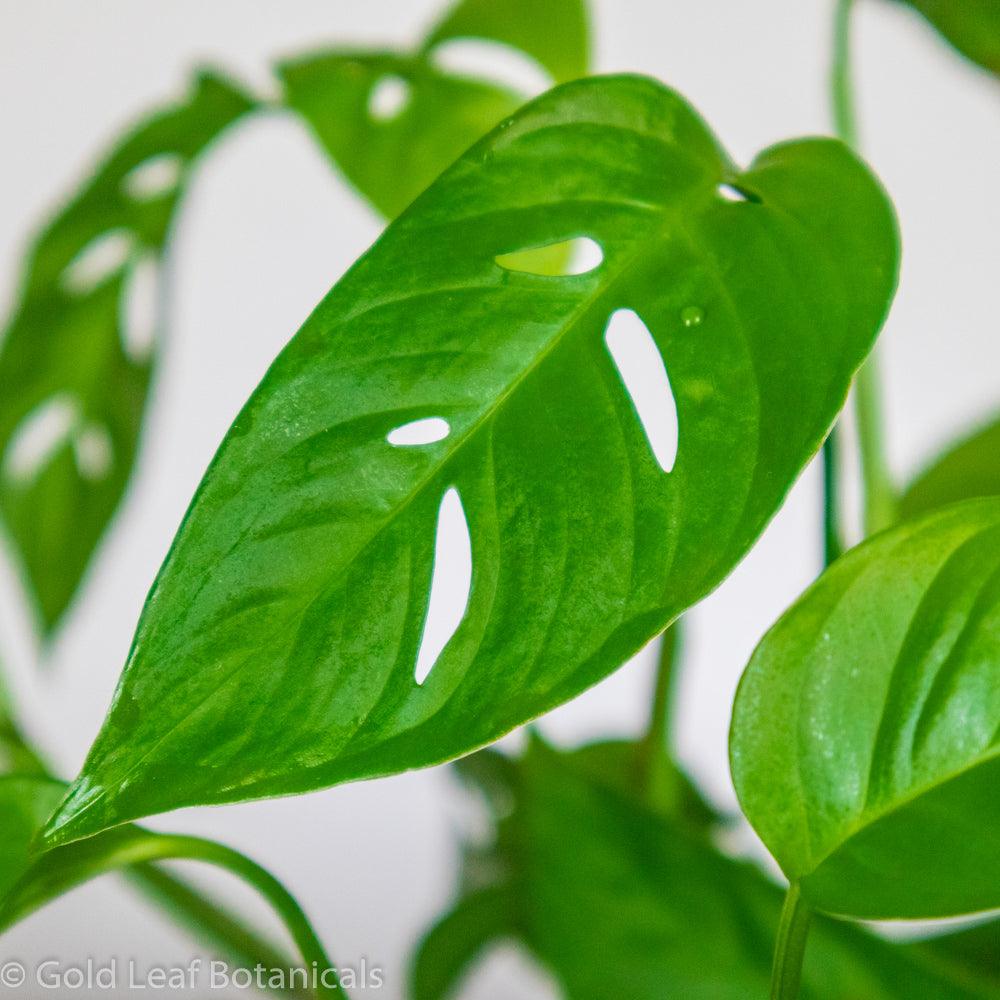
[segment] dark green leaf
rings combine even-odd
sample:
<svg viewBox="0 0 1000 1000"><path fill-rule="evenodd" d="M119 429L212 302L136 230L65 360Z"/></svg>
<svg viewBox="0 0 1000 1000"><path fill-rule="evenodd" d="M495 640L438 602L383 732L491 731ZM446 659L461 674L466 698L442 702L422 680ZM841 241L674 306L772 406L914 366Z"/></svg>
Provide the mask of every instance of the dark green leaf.
<svg viewBox="0 0 1000 1000"><path fill-rule="evenodd" d="M934 461L907 489L900 501L900 515L911 518L945 505L963 500L1000 495L1000 420L985 427L952 447Z"/></svg>
<svg viewBox="0 0 1000 1000"><path fill-rule="evenodd" d="M665 996L696 1000L744 1000L767 995L772 946L781 904L781 892L752 867L722 856L706 838L646 808L640 801L590 776L599 748L587 748L585 766L578 755L557 754L537 743L517 765L520 779L516 810L500 823L496 849L510 875L489 895L483 890L463 901L432 931L417 954L416 972L434 957L437 989L415 992L415 1000L438 1000L454 994L447 958L456 973L471 962L470 947L450 952L440 946L446 928L466 940L490 922L481 910L492 897L495 920L507 938L513 926L519 941L554 974L569 1000L605 1000L609 993L632 1000L660 1000ZM804 968L803 1000L890 1000L982 998L996 995L960 985L960 979L935 970L929 961L851 926L820 918L814 925ZM628 756L627 748L615 747L603 773ZM461 927L467 904L476 906L475 923Z"/></svg>
<svg viewBox="0 0 1000 1000"><path fill-rule="evenodd" d="M487 39L509 45L530 55L548 72L554 82L564 82L587 74L589 58L589 36L586 3L582 0L461 0L429 34L426 45L428 51L451 40L469 38Z"/></svg>
<svg viewBox="0 0 1000 1000"><path fill-rule="evenodd" d="M951 970L956 977L962 977L981 984L984 990L991 990L1000 997L1000 920L994 918L971 927L946 933L932 939L921 941L911 946L913 953L921 960L935 962Z"/></svg>
<svg viewBox="0 0 1000 1000"><path fill-rule="evenodd" d="M252 107L248 98L217 76L201 75L185 101L143 122L120 142L89 181L40 234L28 257L19 302L0 343L0 508L46 631L54 628L73 597L96 546L124 492L132 468L156 345L136 344L152 317L141 322L125 301L133 295L148 313L156 309L155 279L161 266L170 223L195 158L220 132Z"/></svg>
<svg viewBox="0 0 1000 1000"><path fill-rule="evenodd" d="M731 744L733 775L743 809L790 879L800 881L805 895L822 910L859 916L909 918L956 914L1000 907L1000 859L995 836L1000 819L1000 577L1000 500L988 499L952 506L877 537L837 561L763 639L744 675L735 704Z"/></svg>
<svg viewBox="0 0 1000 1000"><path fill-rule="evenodd" d="M327 53L315 57L287 62L278 68L284 82L286 103L306 120L334 162L358 191L389 219L398 215L447 165L522 103L522 98L492 84L445 74L424 58L378 53ZM400 104L392 114L378 112L379 93L391 94Z"/></svg>
<svg viewBox="0 0 1000 1000"><path fill-rule="evenodd" d="M710 132L680 96L645 78L615 77L566 84L538 99L464 156L409 209L331 292L273 366L231 429L200 489L150 595L112 712L49 835L58 842L181 805L294 793L440 762L473 750L573 696L610 673L723 578L751 546L826 433L887 309L895 281L896 237L891 207L868 171L835 140L805 140L771 148L742 174L724 157ZM660 467L605 342L608 319L622 309L640 314L668 367L681 431L673 471ZM426 678L414 678L432 578L435 521L444 502L463 507L471 538L471 589L463 618ZM500 268L496 255L585 236L601 245L604 261L580 276L544 277ZM415 447L389 444L392 430L430 417L447 426L444 438ZM735 203L718 190L726 182L748 193Z"/></svg>
<svg viewBox="0 0 1000 1000"><path fill-rule="evenodd" d="M996 75L1000 75L1000 0L901 0L920 13L957 50L969 59Z"/></svg>

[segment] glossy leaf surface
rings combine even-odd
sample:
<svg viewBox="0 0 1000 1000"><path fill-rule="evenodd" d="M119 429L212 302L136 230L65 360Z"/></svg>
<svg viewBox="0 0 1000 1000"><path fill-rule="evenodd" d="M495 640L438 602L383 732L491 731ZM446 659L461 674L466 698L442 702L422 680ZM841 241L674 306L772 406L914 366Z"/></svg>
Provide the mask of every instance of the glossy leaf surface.
<svg viewBox="0 0 1000 1000"><path fill-rule="evenodd" d="M948 449L920 474L904 493L900 501L900 515L910 518L951 503L969 499L1000 495L1000 420L985 427Z"/></svg>
<svg viewBox="0 0 1000 1000"><path fill-rule="evenodd" d="M800 881L806 897L823 910L857 916L911 918L967 913L1000 906L1000 860L995 837L1000 811L1000 499L955 505L877 537L837 561L763 639L744 675L735 704L731 743L733 776L743 809L790 879Z"/></svg>
<svg viewBox="0 0 1000 1000"><path fill-rule="evenodd" d="M437 1000L461 996L462 977L492 944L515 939L553 973L567 1000L604 1000L613 982L615 995L635 1000L659 1000L666 996L697 1000L740 1000L767 995L772 947L781 903L781 892L753 867L720 855L707 836L647 808L633 795L625 793L627 768L618 780L606 780L630 745L589 746L584 756L558 754L536 743L516 766L512 810L499 818L498 837L493 847L495 881L482 885L476 877L486 867L478 854L461 901L425 939L416 956L412 979L413 1000ZM806 958L802 995L805 1000L910 1000L917 996L939 1000L996 996L992 992L935 970L931 962L847 925L819 918L814 925Z"/></svg>
<svg viewBox="0 0 1000 1000"><path fill-rule="evenodd" d="M996 75L1000 75L1000 2L995 0L901 0L908 6L916 10L957 50L969 59Z"/></svg>
<svg viewBox="0 0 1000 1000"><path fill-rule="evenodd" d="M52 630L69 605L100 538L119 503L132 470L155 351L155 342L137 343L155 333L158 316L160 270L170 225L193 162L206 145L252 106L247 98L218 76L201 75L185 101L141 123L118 144L87 183L41 233L28 256L19 301L0 343L0 510L45 629Z"/></svg>
<svg viewBox="0 0 1000 1000"><path fill-rule="evenodd" d="M647 78L613 77L566 84L534 102L462 158L400 218L332 291L276 362L231 429L200 488L147 603L115 705L50 835L58 841L176 806L299 792L444 761L483 745L604 678L723 578L753 543L824 436L883 319L895 281L896 243L892 209L868 171L837 141L811 140L775 146L741 174L683 99ZM641 315L668 370L681 433L675 463L668 474L657 461L604 340L609 319L622 308ZM471 547L471 588L460 624L421 684L414 677L428 605L438 512L447 497L459 500ZM604 260L585 274L551 278L500 267L496 256L582 236L600 244ZM449 434L431 444L402 447L387 442L394 428L431 417L448 422ZM733 203L716 190L725 181L748 191L747 200Z"/></svg>

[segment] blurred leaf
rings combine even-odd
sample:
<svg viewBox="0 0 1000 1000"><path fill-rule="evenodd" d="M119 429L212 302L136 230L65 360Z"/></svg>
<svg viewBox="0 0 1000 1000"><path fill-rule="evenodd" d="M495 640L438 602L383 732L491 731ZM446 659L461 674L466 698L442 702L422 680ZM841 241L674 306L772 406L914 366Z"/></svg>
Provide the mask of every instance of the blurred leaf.
<svg viewBox="0 0 1000 1000"><path fill-rule="evenodd" d="M590 43L586 0L461 0L430 33L425 44L427 51L455 39L476 38L496 41L523 51L537 61L557 83L585 76L588 71Z"/></svg>
<svg viewBox="0 0 1000 1000"><path fill-rule="evenodd" d="M196 157L227 126L251 108L250 100L223 79L204 73L183 102L144 121L121 140L92 177L41 233L28 256L19 301L0 344L0 509L46 632L53 630L75 594L98 541L120 501L132 470L156 344L137 344L156 325L160 274L170 223Z"/></svg>
<svg viewBox="0 0 1000 1000"><path fill-rule="evenodd" d="M285 102L307 121L326 150L355 188L385 216L393 219L450 163L523 102L523 98L491 84L446 74L422 58L379 53L328 53L284 63L278 69L285 86ZM400 106L391 114L379 115L371 106L381 87L394 88Z"/></svg>
<svg viewBox="0 0 1000 1000"><path fill-rule="evenodd" d="M306 120L329 155L353 186L387 218L394 218L466 149L519 107L527 98L485 79L474 79L445 71L434 64L435 49L455 38L473 37L512 45L536 59L556 81L586 75L588 60L586 9L582 0L465 0L451 11L414 54L332 51L283 63L277 68L285 86L285 103ZM566 255L556 253L556 268Z"/></svg>
<svg viewBox="0 0 1000 1000"><path fill-rule="evenodd" d="M510 937L511 926L524 947L555 975L568 1000L602 1000L610 995L646 1000L683 996L684 1000L738 1000L767 995L772 946L781 904L781 891L752 866L723 857L705 836L647 809L638 799L592 779L591 768L599 749L587 748L585 755L556 753L536 742L517 764L519 777L517 806L511 816L500 821L494 850L505 857L506 882L462 900L425 939L414 964L414 1000L439 1000L452 995L463 971L499 937ZM816 921L807 953L802 1000L912 1000L917 997L939 1000L995 996L936 971L929 962L852 926L821 918ZM449 951L441 945L447 928L466 946ZM491 916L482 912L492 898L494 938L480 932L491 926ZM476 920L464 928L461 922L471 907ZM620 761L623 747L611 751ZM601 771L615 770L611 760Z"/></svg>
<svg viewBox="0 0 1000 1000"><path fill-rule="evenodd" d="M878 536L835 562L764 638L746 670L735 703L731 741L732 773L744 811L789 878L801 882L803 892L819 909L862 917L917 918L968 913L1000 906L1000 855L995 846L1000 816L1000 649L1000 499L957 504Z"/></svg>
<svg viewBox="0 0 1000 1000"><path fill-rule="evenodd" d="M610 77L565 84L536 101L460 159L384 235L332 291L272 367L225 439L155 582L110 716L49 835L59 842L177 806L293 793L442 762L480 746L570 698L616 669L687 607L712 590L752 545L823 438L881 324L896 281L896 236L891 206L866 168L833 139L787 143L763 153L745 174L735 170L697 115L678 95L643 77ZM655 455L604 336L619 309L641 314L653 366L667 364L682 435L671 473ZM436 524L446 503L464 525L472 563L465 614L426 677L415 678L432 580ZM506 270L494 258L518 249L570 241L587 233L604 257L585 274L551 277ZM431 417L446 429L429 443L397 447L388 436ZM753 193L736 204L716 190L726 181Z"/></svg>
<svg viewBox="0 0 1000 1000"><path fill-rule="evenodd" d="M900 501L900 514L905 518L911 518L951 503L969 499L1000 495L1000 419L951 447L934 461L907 489Z"/></svg>
<svg viewBox="0 0 1000 1000"><path fill-rule="evenodd" d="M996 75L1000 75L1000 0L901 0L907 5L919 12L953 47L970 60Z"/></svg>
<svg viewBox="0 0 1000 1000"><path fill-rule="evenodd" d="M994 918L971 927L943 934L937 937L919 942L911 946L913 953L922 959L937 962L952 970L955 976L972 977L972 981L981 983L983 989L990 989L1000 997L1000 920Z"/></svg>

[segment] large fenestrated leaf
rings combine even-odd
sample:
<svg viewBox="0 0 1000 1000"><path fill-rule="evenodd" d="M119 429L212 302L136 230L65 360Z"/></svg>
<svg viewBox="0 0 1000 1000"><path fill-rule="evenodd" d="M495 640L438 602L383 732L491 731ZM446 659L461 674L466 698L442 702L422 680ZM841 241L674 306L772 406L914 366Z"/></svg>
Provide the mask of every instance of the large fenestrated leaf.
<svg viewBox="0 0 1000 1000"><path fill-rule="evenodd" d="M949 915L1000 907L1000 854L995 850L1000 804L1000 499L957 504L877 537L836 562L763 639L744 675L735 704L731 746L734 781L745 812L785 872L815 905L827 911L867 917L920 917Z"/></svg>
<svg viewBox="0 0 1000 1000"><path fill-rule="evenodd" d="M512 809L499 817L495 843L472 854L475 867L459 902L426 937L416 953L411 982L413 1000L438 1000L460 996L463 977L490 948L501 942L517 941L552 973L567 1000L605 1000L612 982L614 995L635 1000L740 1000L767 995L772 950L781 904L781 891L753 867L721 855L707 835L649 808L620 781L605 779L636 745L594 745L582 755L556 753L536 743L512 767ZM804 970L802 1000L911 1000L916 997L949 1000L997 997L987 983L963 979L963 973L939 970L922 951L888 944L859 928L820 918L813 925ZM476 884L484 850L493 856L494 882Z"/></svg>
<svg viewBox="0 0 1000 1000"><path fill-rule="evenodd" d="M98 170L41 233L28 256L18 305L0 341L0 511L45 629L52 630L69 605L98 542L121 499L133 465L156 345L144 342L155 331L135 328L155 325L161 265L172 218L194 162L210 141L252 106L248 98L221 77L203 73L182 102L140 123L109 153Z"/></svg>
<svg viewBox="0 0 1000 1000"><path fill-rule="evenodd" d="M48 837L59 842L174 806L292 793L444 761L467 752L571 697L611 672L724 577L752 544L827 431L883 319L896 279L896 236L891 208L876 181L843 145L828 139L774 146L742 173L728 160L702 121L678 95L643 77L609 77L567 84L538 99L467 153L404 214L333 290L278 359L232 427L202 484L154 587L108 720ZM646 323L668 369L681 432L671 472L657 462L604 340L610 316L633 309ZM422 684L414 676L427 608L438 511L452 489L459 495L471 537L471 591L462 621ZM497 256L586 235L602 246L604 262L582 275L547 277L507 270ZM428 417L448 422L444 439L407 448L387 443L393 429ZM718 189L725 182L745 192L744 201Z"/></svg>
<svg viewBox="0 0 1000 1000"><path fill-rule="evenodd" d="M535 58L555 83L587 73L589 51L586 9L582 0L465 0L450 11L413 53L333 51L287 61L277 68L285 86L284 102L307 122L328 154L356 189L385 216L393 219L457 157L524 102L526 97L485 78L475 79L443 69L436 58L441 45L460 38L473 38L507 44Z"/></svg>
<svg viewBox="0 0 1000 1000"><path fill-rule="evenodd" d="M1000 75L1000 0L900 0L905 4L919 12L955 49L974 62L996 75Z"/></svg>
<svg viewBox="0 0 1000 1000"><path fill-rule="evenodd" d="M899 508L901 516L910 518L951 503L983 497L1000 495L1000 419L986 426L949 448L926 468L906 490L900 500Z"/></svg>

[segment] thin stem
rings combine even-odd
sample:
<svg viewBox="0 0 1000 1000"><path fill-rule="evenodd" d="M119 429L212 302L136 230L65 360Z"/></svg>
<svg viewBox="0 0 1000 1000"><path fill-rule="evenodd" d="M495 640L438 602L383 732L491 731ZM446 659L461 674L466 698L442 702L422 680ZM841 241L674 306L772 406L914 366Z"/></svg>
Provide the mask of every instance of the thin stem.
<svg viewBox="0 0 1000 1000"><path fill-rule="evenodd" d="M896 518L896 493L888 465L882 423L881 394L877 355L874 351L858 374L855 383L855 407L857 420L864 494L864 531L869 535L890 526ZM834 19L833 57L830 75L831 104L836 134L850 147L857 149L859 144L856 108L852 82L851 21L854 0L837 0Z"/></svg>
<svg viewBox="0 0 1000 1000"><path fill-rule="evenodd" d="M649 724L638 749L639 784L647 798L656 796L656 789L662 787L662 778L677 773L672 753L672 731L674 699L676 687L677 664L681 645L681 633L680 620L676 620L661 634L655 672Z"/></svg>
<svg viewBox="0 0 1000 1000"><path fill-rule="evenodd" d="M823 486L824 502L823 523L824 545L824 567L827 567L839 557L843 550L840 528L839 469L839 430L835 425L824 443L822 452L823 466Z"/></svg>
<svg viewBox="0 0 1000 1000"><path fill-rule="evenodd" d="M770 994L771 1000L798 1000L802 968L811 918L811 909L803 899L798 884L794 882L788 889L781 914L774 956Z"/></svg>

